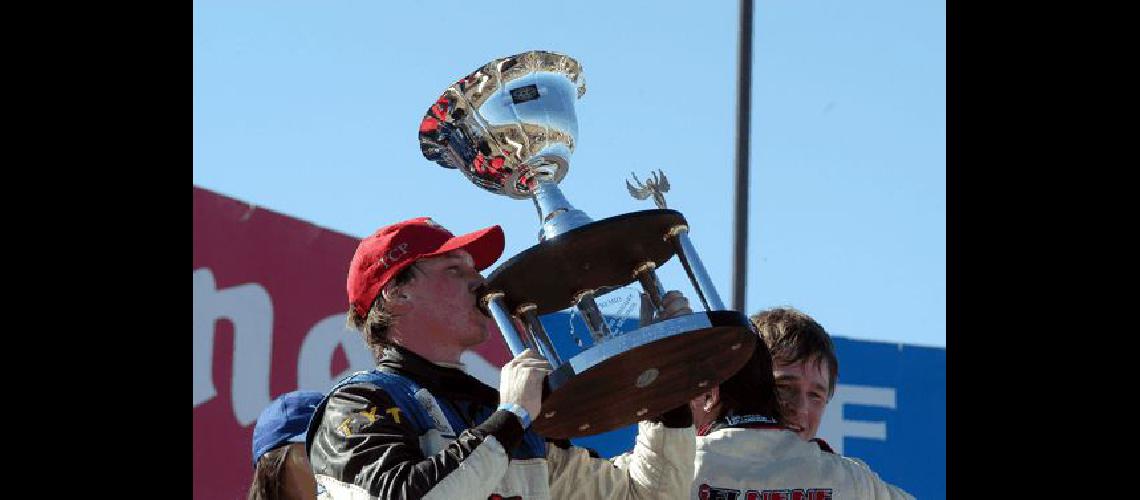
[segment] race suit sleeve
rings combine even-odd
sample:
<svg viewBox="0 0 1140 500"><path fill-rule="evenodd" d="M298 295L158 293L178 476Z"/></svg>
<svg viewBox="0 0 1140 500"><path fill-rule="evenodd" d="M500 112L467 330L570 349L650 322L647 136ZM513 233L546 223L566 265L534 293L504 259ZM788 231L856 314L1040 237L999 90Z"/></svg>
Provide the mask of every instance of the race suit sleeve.
<svg viewBox="0 0 1140 500"><path fill-rule="evenodd" d="M547 455L551 476L551 490L553 498L566 499L686 499L694 476L695 444L695 432L694 427L672 428L660 423L641 421L633 451L610 460L591 457L586 449L571 446L564 448L548 443Z"/></svg>
<svg viewBox="0 0 1140 500"><path fill-rule="evenodd" d="M874 472L870 468L867 464L858 459L847 457L843 457L852 467L858 471L858 482L862 494L857 497L859 498L914 500L915 497L898 487L890 484L884 481Z"/></svg>
<svg viewBox="0 0 1140 500"><path fill-rule="evenodd" d="M517 416L505 410L496 411L484 422L455 436L437 436L450 441L438 453L426 457L421 448L420 439L408 418L383 390L372 384L362 383L344 387L331 394L310 449L310 460L318 482L332 498L433 499L486 499L505 474L509 462L506 451L521 439L523 430Z"/></svg>

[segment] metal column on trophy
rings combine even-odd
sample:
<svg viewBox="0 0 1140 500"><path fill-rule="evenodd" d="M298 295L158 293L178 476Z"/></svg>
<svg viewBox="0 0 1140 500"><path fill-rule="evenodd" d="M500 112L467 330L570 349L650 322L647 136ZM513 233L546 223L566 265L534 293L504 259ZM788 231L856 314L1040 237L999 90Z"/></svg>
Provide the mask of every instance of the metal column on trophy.
<svg viewBox="0 0 1140 500"><path fill-rule="evenodd" d="M587 90L579 63L566 55L543 51L532 51L492 61L451 85L428 111L420 124L419 135L423 156L445 167L460 170L472 183L495 194L533 201L540 219L539 243L502 262L490 275L481 302L500 329L514 356L529 347L537 350L555 368L546 380L550 390L532 424L537 432L548 437L566 438L606 432L679 406L738 371L750 357L757 339L748 320L742 313L725 309L689 238L687 221L680 212L666 208L662 193L669 188L663 174L628 188L640 200L652 195L659 208L626 213L596 221L570 204L557 185L568 171L577 136L575 103ZM620 335L609 328L594 299L615 288L639 282L651 305L659 310L664 289L655 270L677 255L697 294L690 303L705 310L658 321ZM579 353L559 353L538 317L573 307L582 315L592 343Z"/></svg>

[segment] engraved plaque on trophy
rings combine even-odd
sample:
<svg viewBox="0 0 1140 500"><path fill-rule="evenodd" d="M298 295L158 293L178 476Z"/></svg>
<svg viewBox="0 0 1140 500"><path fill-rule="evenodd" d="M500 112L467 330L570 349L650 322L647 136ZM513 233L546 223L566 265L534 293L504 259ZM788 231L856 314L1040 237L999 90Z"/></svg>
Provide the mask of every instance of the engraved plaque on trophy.
<svg viewBox="0 0 1140 500"><path fill-rule="evenodd" d="M688 224L682 213L665 207L664 193L670 189L666 176L659 170L643 181L634 175L625 185L636 199L652 198L659 208L625 213L595 221L570 203L557 185L567 175L578 134L575 104L587 91L580 64L569 56L545 51L531 51L491 61L448 87L428 110L420 124L419 139L423 156L447 168L459 170L471 183L495 194L533 201L540 223L538 243L503 262L490 274L480 302L499 327L513 355L534 347L555 369L547 378L549 393L532 425L540 434L557 439L602 433L680 406L740 370L751 354L757 339L745 315L725 309L688 236ZM630 310L631 294L620 289L637 281L653 313L660 312L664 290L655 271L676 255L697 294L689 300L696 312L653 322L624 332L602 312ZM580 352L559 351L538 317L569 308L580 315L586 330L575 335ZM583 166L588 175L604 179L607 169Z"/></svg>

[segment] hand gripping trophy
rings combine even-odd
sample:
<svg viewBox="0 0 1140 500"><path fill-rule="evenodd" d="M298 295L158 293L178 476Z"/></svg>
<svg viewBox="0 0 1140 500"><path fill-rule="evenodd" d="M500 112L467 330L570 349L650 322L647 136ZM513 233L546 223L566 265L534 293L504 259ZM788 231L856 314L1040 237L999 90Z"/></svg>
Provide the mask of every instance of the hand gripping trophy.
<svg viewBox="0 0 1140 500"><path fill-rule="evenodd" d="M753 351L756 338L745 315L725 309L688 236L687 221L680 212L665 208L662 194L669 186L663 174L635 187L626 183L631 193L640 200L652 195L660 208L627 213L595 221L569 203L557 186L567 173L577 137L575 102L587 91L579 62L567 56L545 51L533 51L494 60L451 85L429 109L420 125L419 138L423 156L447 168L458 169L474 184L495 194L534 201L540 221L539 243L505 261L489 275L480 303L495 321L514 356L529 347L541 353L554 367L547 380L549 390L533 423L536 432L551 438L569 438L608 431L680 406L708 388L722 382L742 367ZM663 291L655 270L675 255L679 258L705 310L656 322L629 332L611 331L594 299L607 291L639 281L653 308L660 310ZM587 325L592 342L574 355L557 351L538 317L575 306Z"/></svg>

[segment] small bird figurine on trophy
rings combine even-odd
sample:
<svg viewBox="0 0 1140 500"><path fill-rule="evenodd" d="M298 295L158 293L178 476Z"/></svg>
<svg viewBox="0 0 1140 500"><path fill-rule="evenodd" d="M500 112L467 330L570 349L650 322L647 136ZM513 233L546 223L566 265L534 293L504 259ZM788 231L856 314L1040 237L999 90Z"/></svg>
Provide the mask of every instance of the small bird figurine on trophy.
<svg viewBox="0 0 1140 500"><path fill-rule="evenodd" d="M652 196L655 204L658 208L663 209L668 208L663 194L669 191L670 186L664 173L660 169L656 172L651 172L652 176L647 183L642 184L635 174L631 172L631 176L637 184L636 188L626 180L626 185L630 193L635 199L642 200Z"/></svg>

